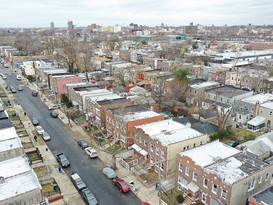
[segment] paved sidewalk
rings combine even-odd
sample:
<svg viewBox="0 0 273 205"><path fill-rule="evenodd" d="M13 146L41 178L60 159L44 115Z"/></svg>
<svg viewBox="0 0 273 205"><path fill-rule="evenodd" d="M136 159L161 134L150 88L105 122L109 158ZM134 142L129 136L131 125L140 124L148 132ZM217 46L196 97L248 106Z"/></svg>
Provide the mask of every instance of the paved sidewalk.
<svg viewBox="0 0 273 205"><path fill-rule="evenodd" d="M157 194L158 193L154 186L150 188L146 188L141 182L139 182L133 174L129 172L117 162L116 164L117 166L117 175L124 179L127 182L133 181L137 190L133 192L143 201L149 202L151 205L155 205L159 204L159 200ZM77 139L82 139L88 141L90 141L90 136L85 132L83 128L77 125L71 120L70 121L70 127L68 123L68 119L64 113L60 110L59 111L58 109L59 117L63 122L66 126L69 126L72 132L77 133ZM111 165L112 163L112 155L98 149L98 154L100 159L107 165ZM64 188L60 190L65 190L64 195L64 197L70 200L74 197L73 192L70 193L70 191ZM41 91L39 97L42 99L47 99L43 102L48 105L51 103L43 94L42 96ZM29 83L28 87L32 89L33 90L37 90L37 89L34 85ZM60 185L61 184L67 181L64 179L60 181ZM43 152L43 156L45 153L45 157L48 154ZM59 173L55 173L58 178ZM70 181L69 179L69 181L72 187L73 186ZM57 170L56 166L54 170ZM163 201L161 205L164 205ZM66 187L65 183L63 186Z"/></svg>

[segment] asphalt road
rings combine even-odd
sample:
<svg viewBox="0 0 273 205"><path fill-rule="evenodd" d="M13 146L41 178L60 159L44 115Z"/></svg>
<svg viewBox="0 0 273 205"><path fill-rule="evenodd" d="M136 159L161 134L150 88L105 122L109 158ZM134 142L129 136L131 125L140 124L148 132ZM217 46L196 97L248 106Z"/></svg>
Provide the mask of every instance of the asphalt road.
<svg viewBox="0 0 273 205"><path fill-rule="evenodd" d="M32 97L30 88L24 87L24 91L18 91L14 94L15 98L15 103L19 103L27 114L29 118L36 117L40 122L40 124L44 129L51 136L51 140L46 143L54 155L55 154L62 152L67 156L72 166L63 170L70 176L73 171L78 173L84 181L88 187L94 194L101 205L140 205L141 202L139 198L132 192L126 194L120 193L118 189L113 186L111 180L107 179L102 173L101 170L104 166L103 162L98 159L93 160L87 157L83 150L79 148L73 137L73 133L67 128L59 118L51 118L47 106L37 97ZM23 84L23 82L16 80L16 75L9 69L4 68L0 63L0 72L4 73L7 77L6 82L9 86L12 85L17 89L19 84Z"/></svg>

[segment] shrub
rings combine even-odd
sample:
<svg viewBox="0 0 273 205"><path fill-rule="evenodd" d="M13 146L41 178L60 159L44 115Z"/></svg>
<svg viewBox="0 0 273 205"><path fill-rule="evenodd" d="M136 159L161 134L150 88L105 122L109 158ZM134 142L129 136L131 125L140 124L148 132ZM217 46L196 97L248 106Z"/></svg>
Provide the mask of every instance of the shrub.
<svg viewBox="0 0 273 205"><path fill-rule="evenodd" d="M176 198L178 203L183 203L184 199L182 195L180 194L179 196L178 194Z"/></svg>
<svg viewBox="0 0 273 205"><path fill-rule="evenodd" d="M211 141L219 139L223 139L232 135L234 133L230 130L222 130L224 131L219 131L214 133L210 136L210 140L213 140Z"/></svg>

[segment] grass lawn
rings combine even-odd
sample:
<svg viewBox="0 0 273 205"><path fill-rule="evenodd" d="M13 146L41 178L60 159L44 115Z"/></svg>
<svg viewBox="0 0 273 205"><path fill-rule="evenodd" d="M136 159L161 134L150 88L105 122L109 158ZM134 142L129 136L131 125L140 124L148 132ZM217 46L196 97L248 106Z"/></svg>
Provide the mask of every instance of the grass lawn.
<svg viewBox="0 0 273 205"><path fill-rule="evenodd" d="M29 158L31 161L40 160L41 159L39 155L35 150L34 152L32 152L26 153Z"/></svg>
<svg viewBox="0 0 273 205"><path fill-rule="evenodd" d="M45 166L42 166L34 168L33 169L39 178L40 177L41 177L47 174L48 172L47 167Z"/></svg>
<svg viewBox="0 0 273 205"><path fill-rule="evenodd" d="M7 112L9 116L12 116L13 115L17 113L13 110L8 110Z"/></svg>
<svg viewBox="0 0 273 205"><path fill-rule="evenodd" d="M50 183L46 183L48 184L44 184L40 185L42 186L42 192L44 193L45 197L48 197L53 196L57 194L59 194L59 193L55 191L53 185Z"/></svg>
<svg viewBox="0 0 273 205"><path fill-rule="evenodd" d="M123 150L124 149L121 145L115 144L112 146L108 147L105 151L111 154L116 154L118 152Z"/></svg>
<svg viewBox="0 0 273 205"><path fill-rule="evenodd" d="M255 132L255 133L248 130L242 129L235 129L233 130L234 134L234 135L230 137L231 139L229 140L235 140L241 143L251 140L253 140L258 136L259 136L264 133L259 132Z"/></svg>
<svg viewBox="0 0 273 205"><path fill-rule="evenodd" d="M34 148L34 146L32 142L25 142L27 143L22 142L23 148L25 149Z"/></svg>

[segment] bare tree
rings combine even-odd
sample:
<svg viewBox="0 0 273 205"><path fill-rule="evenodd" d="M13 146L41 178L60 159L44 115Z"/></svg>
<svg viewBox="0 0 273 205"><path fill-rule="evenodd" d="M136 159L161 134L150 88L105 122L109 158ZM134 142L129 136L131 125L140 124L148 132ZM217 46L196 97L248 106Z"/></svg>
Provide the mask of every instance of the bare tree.
<svg viewBox="0 0 273 205"><path fill-rule="evenodd" d="M76 65L78 58L78 43L77 39L69 38L63 38L59 40L59 50L56 55L56 59L63 63L68 69L69 72L71 73L75 73Z"/></svg>
<svg viewBox="0 0 273 205"><path fill-rule="evenodd" d="M53 55L54 52L56 47L57 47L57 45L56 41L53 37L46 35L44 35L44 37L43 35L41 39L42 43L42 47L45 51L47 55Z"/></svg>
<svg viewBox="0 0 273 205"><path fill-rule="evenodd" d="M172 95L174 99L181 101L183 100L188 89L189 78L188 77L189 71L185 69L176 69L174 72L175 77L172 82Z"/></svg>
<svg viewBox="0 0 273 205"><path fill-rule="evenodd" d="M217 115L218 119L218 126L219 130L224 130L226 125L227 121L232 113L233 110L235 106L235 104L232 105L228 107L224 107L220 105L219 104L218 106L216 102Z"/></svg>

